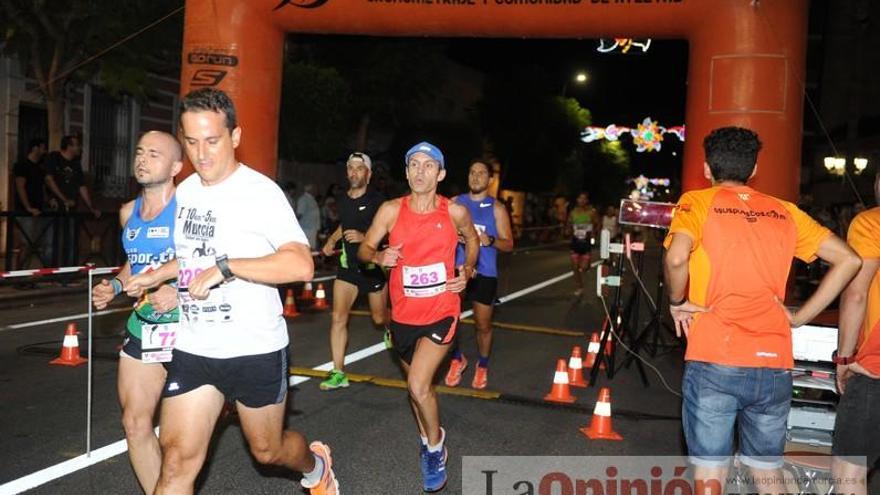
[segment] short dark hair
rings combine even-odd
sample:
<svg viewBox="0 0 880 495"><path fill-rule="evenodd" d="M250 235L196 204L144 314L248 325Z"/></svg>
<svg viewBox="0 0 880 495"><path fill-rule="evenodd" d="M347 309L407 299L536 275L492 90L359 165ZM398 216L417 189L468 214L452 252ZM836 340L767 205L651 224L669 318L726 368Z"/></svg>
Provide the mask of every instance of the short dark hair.
<svg viewBox="0 0 880 495"><path fill-rule="evenodd" d="M28 152L32 151L35 147L36 148L46 145L46 141L44 138L36 137L38 138L33 138L28 142L28 146L27 148Z"/></svg>
<svg viewBox="0 0 880 495"><path fill-rule="evenodd" d="M79 135L66 135L62 137L60 144L60 148L62 151L67 149L68 147L72 145L74 140L79 141Z"/></svg>
<svg viewBox="0 0 880 495"><path fill-rule="evenodd" d="M703 141L705 157L715 181L732 181L742 183L746 183L754 171L758 153L762 146L757 134L751 130L739 127L724 127L713 130Z"/></svg>
<svg viewBox="0 0 880 495"><path fill-rule="evenodd" d="M481 158L475 158L470 161L470 163L468 167L468 171L475 164L479 163L483 164L486 168L490 178L494 173L493 169L489 163L489 161Z"/></svg>
<svg viewBox="0 0 880 495"><path fill-rule="evenodd" d="M225 114L226 126L230 132L237 127L236 111L233 103L231 99L224 91L214 88L200 88L189 92L180 101L179 109L181 115L186 112L209 111Z"/></svg>

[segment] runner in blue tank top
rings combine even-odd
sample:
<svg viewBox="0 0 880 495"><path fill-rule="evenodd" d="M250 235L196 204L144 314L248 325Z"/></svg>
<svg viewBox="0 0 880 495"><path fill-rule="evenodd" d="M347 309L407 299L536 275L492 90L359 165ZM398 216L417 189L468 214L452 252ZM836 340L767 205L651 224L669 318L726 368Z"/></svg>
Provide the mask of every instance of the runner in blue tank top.
<svg viewBox="0 0 880 495"><path fill-rule="evenodd" d="M127 323L126 337L120 355L118 374L118 392L131 462L139 482L145 493L152 494L158 480L161 463L160 445L153 429L153 420L167 374L162 363L170 359L178 316L176 287L164 285L143 295L138 301ZM182 168L182 153L178 140L165 132L151 131L143 135L137 145L132 172L143 189L138 197L122 206L120 213L123 246L128 259L118 276L111 281L103 280L93 288L93 301L97 309L103 309L123 290L131 276L151 270L174 258L173 232L176 204L173 178Z"/></svg>
<svg viewBox="0 0 880 495"><path fill-rule="evenodd" d="M468 209L480 238L480 248L477 266L477 274L468 284L464 297L472 301L479 358L472 382L472 387L476 389L485 389L488 383L488 365L492 342L492 327L491 323L494 303L497 293L497 252L511 252L514 244L508 214L505 207L487 193L492 175L490 167L484 160L472 160L469 170L468 182L470 192L456 197L455 202L464 206ZM456 341L445 382L447 386L454 387L458 385L468 362L462 353ZM461 264L464 257L464 246L459 243L456 264Z"/></svg>

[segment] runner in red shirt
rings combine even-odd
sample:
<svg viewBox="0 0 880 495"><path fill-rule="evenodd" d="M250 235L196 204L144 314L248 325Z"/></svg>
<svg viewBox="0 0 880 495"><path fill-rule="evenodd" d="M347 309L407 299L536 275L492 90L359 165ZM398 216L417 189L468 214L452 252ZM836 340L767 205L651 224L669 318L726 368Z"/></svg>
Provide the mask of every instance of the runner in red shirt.
<svg viewBox="0 0 880 495"><path fill-rule="evenodd" d="M438 404L432 381L454 338L460 313L460 293L474 275L479 246L479 239L467 209L437 194L437 185L446 175L444 157L439 149L426 141L412 147L406 154L406 176L411 189L411 194L384 203L378 211L358 251L361 261L390 267L389 282L392 310L390 326L394 347L401 359L407 378L410 401L422 441L420 456L423 479L423 489L427 492L439 491L445 486L447 478L446 465L445 431L440 425ZM455 269L455 254L459 234L464 238L466 249L465 263ZM389 247L379 252L378 245L389 234Z"/></svg>

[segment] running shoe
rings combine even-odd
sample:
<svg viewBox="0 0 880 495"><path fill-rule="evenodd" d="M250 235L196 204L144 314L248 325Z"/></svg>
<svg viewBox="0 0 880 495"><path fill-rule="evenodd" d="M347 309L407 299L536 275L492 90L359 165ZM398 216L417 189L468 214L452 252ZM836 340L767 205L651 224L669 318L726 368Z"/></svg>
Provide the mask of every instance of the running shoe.
<svg viewBox="0 0 880 495"><path fill-rule="evenodd" d="M301 482L303 488L308 489L311 495L340 495L339 485L332 467L331 449L325 444L319 441L315 441L310 444L310 449L316 457L320 457L323 462L323 472L320 481L315 484L310 486L304 477Z"/></svg>
<svg viewBox="0 0 880 495"><path fill-rule="evenodd" d="M486 388L488 384L488 367L476 365L474 377L472 383L472 388L481 390Z"/></svg>
<svg viewBox="0 0 880 495"><path fill-rule="evenodd" d="M455 387L459 385L463 372L466 370L468 362L465 356L462 355L461 359L451 359L449 369L444 381L447 386L451 387Z"/></svg>
<svg viewBox="0 0 880 495"><path fill-rule="evenodd" d="M349 385L349 380L344 372L336 369L333 369L329 374L327 379L320 383L320 390L332 390L340 388L347 388Z"/></svg>
<svg viewBox="0 0 880 495"><path fill-rule="evenodd" d="M393 348L393 344L391 334L391 330L386 327L383 337L384 345L385 343L385 348L389 350Z"/></svg>
<svg viewBox="0 0 880 495"><path fill-rule="evenodd" d="M445 487L447 480L446 464L448 455L445 445L437 452L431 452L424 448L424 461L422 462L423 478L423 490L430 493L440 491ZM441 438L445 438L445 432L441 427Z"/></svg>

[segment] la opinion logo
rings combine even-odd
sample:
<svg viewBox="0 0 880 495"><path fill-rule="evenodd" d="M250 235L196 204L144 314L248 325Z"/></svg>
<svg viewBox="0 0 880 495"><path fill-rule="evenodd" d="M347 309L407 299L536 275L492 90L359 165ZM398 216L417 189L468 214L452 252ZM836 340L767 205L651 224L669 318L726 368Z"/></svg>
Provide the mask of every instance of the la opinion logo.
<svg viewBox="0 0 880 495"><path fill-rule="evenodd" d="M278 10L289 5L301 8L308 9L318 8L328 2L330 0L282 0L273 10Z"/></svg>

